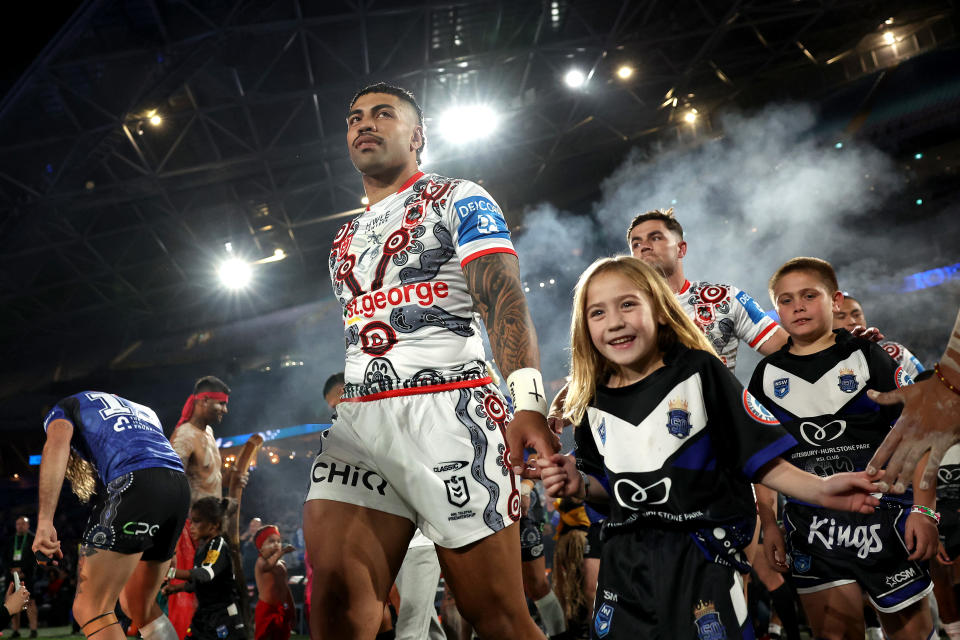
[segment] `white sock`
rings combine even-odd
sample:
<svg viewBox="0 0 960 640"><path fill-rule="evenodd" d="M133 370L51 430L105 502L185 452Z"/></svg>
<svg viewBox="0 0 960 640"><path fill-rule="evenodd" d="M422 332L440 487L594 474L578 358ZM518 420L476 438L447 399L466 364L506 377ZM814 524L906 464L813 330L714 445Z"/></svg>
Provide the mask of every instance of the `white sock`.
<svg viewBox="0 0 960 640"><path fill-rule="evenodd" d="M768 626L768 634L775 634L780 635L782 631L782 626L773 622L770 622Z"/></svg>
<svg viewBox="0 0 960 640"><path fill-rule="evenodd" d="M145 640L179 640L176 630L166 615L161 614L158 618L140 628L140 635Z"/></svg>
<svg viewBox="0 0 960 640"><path fill-rule="evenodd" d="M960 640L960 621L944 624L943 623L943 628L947 635L951 640Z"/></svg>
<svg viewBox="0 0 960 640"><path fill-rule="evenodd" d="M543 597L535 602L548 636L552 636L566 631L566 623L562 607L554 592L551 590Z"/></svg>

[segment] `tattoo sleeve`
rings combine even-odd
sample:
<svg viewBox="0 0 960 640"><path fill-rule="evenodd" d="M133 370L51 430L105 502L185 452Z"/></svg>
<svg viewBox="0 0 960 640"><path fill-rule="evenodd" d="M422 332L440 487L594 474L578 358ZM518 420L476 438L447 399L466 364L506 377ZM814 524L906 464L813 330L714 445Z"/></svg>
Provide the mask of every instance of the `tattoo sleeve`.
<svg viewBox="0 0 960 640"><path fill-rule="evenodd" d="M474 301L475 309L484 322L498 367L505 377L520 368L530 367L539 369L539 355L536 333L522 288L517 256L506 253L495 253L479 257L469 262L464 268L468 288Z"/></svg>

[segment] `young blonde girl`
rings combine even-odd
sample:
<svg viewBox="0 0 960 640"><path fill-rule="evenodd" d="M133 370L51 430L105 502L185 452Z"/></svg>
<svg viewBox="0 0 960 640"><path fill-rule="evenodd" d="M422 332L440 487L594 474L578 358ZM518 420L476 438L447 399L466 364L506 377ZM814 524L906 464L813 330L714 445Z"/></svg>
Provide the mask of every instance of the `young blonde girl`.
<svg viewBox="0 0 960 640"><path fill-rule="evenodd" d="M576 286L571 332L571 380L564 413L575 425L579 464L570 456L553 455L540 471L548 494L555 497L574 496L594 502L610 501L591 636L596 639L753 637L739 574L750 569L741 553L754 532L756 507L751 482L758 482L812 503L869 514L878 501L868 494L875 489L864 474L840 474L824 480L787 464L779 456L797 443L758 402L754 400L721 363L700 331L684 313L661 276L645 263L630 256L599 259L584 272Z"/></svg>

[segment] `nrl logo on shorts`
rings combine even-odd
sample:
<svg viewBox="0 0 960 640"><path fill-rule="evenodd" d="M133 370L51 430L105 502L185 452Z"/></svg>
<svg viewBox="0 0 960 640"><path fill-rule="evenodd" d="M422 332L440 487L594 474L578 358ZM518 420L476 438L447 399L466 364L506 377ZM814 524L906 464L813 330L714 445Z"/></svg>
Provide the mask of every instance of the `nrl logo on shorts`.
<svg viewBox="0 0 960 640"><path fill-rule="evenodd" d="M838 385L841 391L848 393L854 393L859 387L854 371L850 369L840 369L839 374L839 381Z"/></svg>
<svg viewBox="0 0 960 640"><path fill-rule="evenodd" d="M595 631L598 638L603 638L610 632L614 610L613 606L607 603L604 603L597 612L595 620Z"/></svg>
<svg viewBox="0 0 960 640"><path fill-rule="evenodd" d="M728 638L725 628L720 619L720 617L712 601L700 601L694 609L695 623L699 640L724 640Z"/></svg>
<svg viewBox="0 0 960 640"><path fill-rule="evenodd" d="M691 428L689 421L688 402L682 398L678 399L670 400L668 404L670 410L668 416L667 428L670 434L682 439L689 435Z"/></svg>
<svg viewBox="0 0 960 640"><path fill-rule="evenodd" d="M774 394L776 398L781 399L785 397L789 392L789 378L781 378L775 380L773 384Z"/></svg>
<svg viewBox="0 0 960 640"><path fill-rule="evenodd" d="M453 505L457 507L462 507L466 505L470 499L468 488L466 484L464 476L454 476L449 479L445 480L446 491L448 501Z"/></svg>

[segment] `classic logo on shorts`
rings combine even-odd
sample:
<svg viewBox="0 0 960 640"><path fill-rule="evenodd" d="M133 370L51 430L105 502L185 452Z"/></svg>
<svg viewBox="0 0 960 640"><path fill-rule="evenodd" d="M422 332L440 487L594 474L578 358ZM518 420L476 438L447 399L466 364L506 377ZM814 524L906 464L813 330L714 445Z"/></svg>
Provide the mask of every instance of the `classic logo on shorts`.
<svg viewBox="0 0 960 640"><path fill-rule="evenodd" d="M614 612L614 607L608 603L604 603L597 612L595 618L595 630L597 637L602 638L606 636L610 632L612 625L612 619Z"/></svg>
<svg viewBox="0 0 960 640"><path fill-rule="evenodd" d="M774 394L776 398L781 399L785 397L789 392L789 378L779 378L774 381L773 386Z"/></svg>
<svg viewBox="0 0 960 640"><path fill-rule="evenodd" d="M720 617L712 601L700 601L694 609L695 623L699 640L724 640L728 637L725 628L720 619Z"/></svg>
<svg viewBox="0 0 960 640"><path fill-rule="evenodd" d="M837 419L829 422L825 425L821 426L814 422L803 421L800 426L800 435L807 443L818 447L823 445L838 438L845 432L846 424L844 420Z"/></svg>
<svg viewBox="0 0 960 640"><path fill-rule="evenodd" d="M798 573L807 573L810 569L812 560L810 555L795 553L792 557L792 563L794 570Z"/></svg>
<svg viewBox="0 0 960 640"><path fill-rule="evenodd" d="M685 399L679 398L668 401L669 410L668 416L667 427L669 433L677 438L682 439L689 435L691 428L689 421L688 403Z"/></svg>
<svg viewBox="0 0 960 640"><path fill-rule="evenodd" d="M449 503L457 507L463 507L469 502L470 498L468 488L466 484L466 480L464 476L454 476L445 481L447 497Z"/></svg>
<svg viewBox="0 0 960 640"><path fill-rule="evenodd" d="M435 473L441 473L458 470L465 467L468 463L465 461L451 461L447 462L442 462L432 468Z"/></svg>
<svg viewBox="0 0 960 640"><path fill-rule="evenodd" d="M846 393L853 393L858 389L859 385L853 370L849 369L840 369L839 374L839 381L838 386L840 390Z"/></svg>

